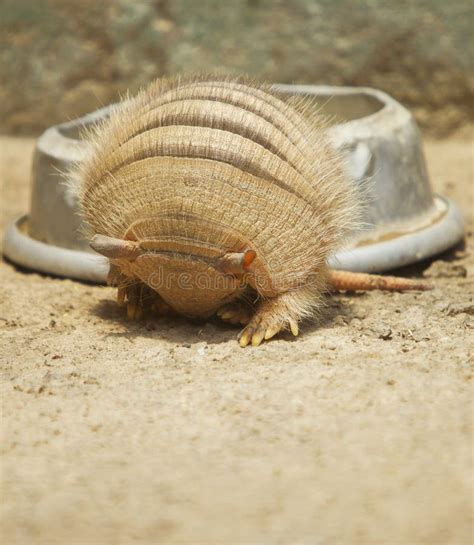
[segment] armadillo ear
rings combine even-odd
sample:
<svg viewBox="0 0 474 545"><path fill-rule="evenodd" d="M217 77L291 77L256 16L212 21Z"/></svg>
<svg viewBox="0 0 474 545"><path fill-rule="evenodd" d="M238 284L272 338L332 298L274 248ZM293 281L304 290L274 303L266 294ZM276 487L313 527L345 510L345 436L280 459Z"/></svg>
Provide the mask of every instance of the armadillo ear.
<svg viewBox="0 0 474 545"><path fill-rule="evenodd" d="M134 260L143 252L139 246L138 242L119 239L97 234L93 236L90 242L90 247L97 252L109 258L116 259L121 259Z"/></svg>
<svg viewBox="0 0 474 545"><path fill-rule="evenodd" d="M227 274L244 274L249 268L256 257L256 252L252 250L246 250L245 252L237 253L228 253L220 258L214 263L214 267L218 270Z"/></svg>

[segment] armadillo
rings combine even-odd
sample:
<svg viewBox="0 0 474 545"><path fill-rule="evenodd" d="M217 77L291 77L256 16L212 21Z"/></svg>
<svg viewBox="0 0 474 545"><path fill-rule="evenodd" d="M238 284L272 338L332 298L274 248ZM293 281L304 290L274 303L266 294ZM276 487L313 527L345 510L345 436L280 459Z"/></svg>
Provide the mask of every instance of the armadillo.
<svg viewBox="0 0 474 545"><path fill-rule="evenodd" d="M132 98L127 98L114 108L113 113L89 135L92 150L87 159L76 166L70 176L79 191L81 213L90 228L90 246L110 260L109 284L118 287L118 303L126 307L129 319L139 318L144 312L173 313L192 318L207 318L217 314L224 321L245 326L238 337L241 346L256 346L288 328L296 337L301 320L319 315L327 289L424 289L428 286L414 280L347 273L328 269L327 257L340 247L359 221L360 195L346 173L343 156L330 145L326 120L305 102L276 92L269 86L242 78L198 77L159 79Z"/></svg>

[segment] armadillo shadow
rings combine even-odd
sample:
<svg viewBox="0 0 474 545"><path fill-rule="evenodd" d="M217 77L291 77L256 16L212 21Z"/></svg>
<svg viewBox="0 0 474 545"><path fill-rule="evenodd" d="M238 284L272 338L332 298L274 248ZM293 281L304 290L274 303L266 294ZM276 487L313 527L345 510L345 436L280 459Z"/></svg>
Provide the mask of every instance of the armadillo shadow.
<svg viewBox="0 0 474 545"><path fill-rule="evenodd" d="M193 320L179 316L161 317L150 315L137 320L128 320L125 313L124 309L118 306L115 301L103 299L91 308L91 313L95 316L114 325L114 330L105 335L109 337L123 337L132 340L136 338L144 338L155 339L179 345L188 344L196 344L204 342L211 345L227 343L231 341L235 341L242 326L231 325L223 322L217 317L204 320ZM348 296L336 295L328 298L327 304L317 319L303 322L299 336L294 338L289 332L285 332L276 337L291 342L297 342L308 335L317 334L317 330L331 328L336 317L341 316L348 324L354 316L348 301ZM350 297L361 297L365 294L353 293Z"/></svg>

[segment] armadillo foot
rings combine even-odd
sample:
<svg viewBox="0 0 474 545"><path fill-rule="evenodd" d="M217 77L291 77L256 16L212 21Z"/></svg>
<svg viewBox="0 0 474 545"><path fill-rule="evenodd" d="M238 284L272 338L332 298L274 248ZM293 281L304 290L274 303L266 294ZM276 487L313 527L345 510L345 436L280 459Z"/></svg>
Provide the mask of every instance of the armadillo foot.
<svg viewBox="0 0 474 545"><path fill-rule="evenodd" d="M117 302L119 306L126 307L126 315L129 320L137 320L141 318L145 315L151 313L155 315L162 316L169 314L170 308L161 298L156 292L143 283L139 282L131 283L128 278L128 283L122 283L117 286Z"/></svg>
<svg viewBox="0 0 474 545"><path fill-rule="evenodd" d="M256 312L247 325L240 333L238 337L239 343L242 348L250 344L253 346L259 346L263 340L269 340L280 332L289 329L295 337L299 332L297 313L290 311L291 306L287 305L291 301L292 295L285 294L275 298L260 302Z"/></svg>
<svg viewBox="0 0 474 545"><path fill-rule="evenodd" d="M224 305L218 309L217 314L222 321L233 324L239 324L246 325L250 320L254 311L250 306L241 301L237 301Z"/></svg>
<svg viewBox="0 0 474 545"><path fill-rule="evenodd" d="M244 347L248 345L259 346L263 340L268 340L282 331L289 330L296 337L299 333L299 323L302 319L316 315L321 304L321 287L324 277L322 277L320 284L315 282L281 294L275 297L260 301L254 314L249 322L238 336L240 346Z"/></svg>
<svg viewBox="0 0 474 545"><path fill-rule="evenodd" d="M289 329L295 337L299 332L298 322L295 319L289 318L285 320L279 317L261 315L257 312L246 327L241 331L238 337L239 343L242 348L250 344L255 347L260 345L263 340L269 340L281 331L284 330Z"/></svg>
<svg viewBox="0 0 474 545"><path fill-rule="evenodd" d="M119 267L111 263L107 279L107 285L117 287L117 302L120 307L126 307L127 318L131 320L139 319L143 313L143 309L141 303L141 299L142 285L122 274Z"/></svg>
<svg viewBox="0 0 474 545"><path fill-rule="evenodd" d="M127 305L127 318L130 320L137 320L141 318L143 314L143 310L141 306L140 305L136 303L132 303L128 302Z"/></svg>
<svg viewBox="0 0 474 545"><path fill-rule="evenodd" d="M144 296L146 289L146 285L139 283L134 283L127 285L118 287L117 298L119 305L126 306L126 315L129 320L139 320L143 315L146 298Z"/></svg>

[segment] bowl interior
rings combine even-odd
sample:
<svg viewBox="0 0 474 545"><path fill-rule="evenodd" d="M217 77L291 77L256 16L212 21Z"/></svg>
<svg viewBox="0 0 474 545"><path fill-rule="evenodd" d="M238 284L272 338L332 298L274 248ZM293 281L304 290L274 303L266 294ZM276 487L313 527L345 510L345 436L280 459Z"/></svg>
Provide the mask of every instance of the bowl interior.
<svg viewBox="0 0 474 545"><path fill-rule="evenodd" d="M336 94L329 92L321 92L311 93L310 99L314 104L314 108L321 112L323 116L327 117L330 125L340 124L370 116L380 111L386 105L375 96L363 91L344 94ZM296 96L304 96L308 93L302 92L289 92L285 91L285 94Z"/></svg>

